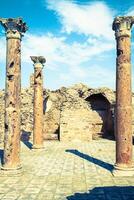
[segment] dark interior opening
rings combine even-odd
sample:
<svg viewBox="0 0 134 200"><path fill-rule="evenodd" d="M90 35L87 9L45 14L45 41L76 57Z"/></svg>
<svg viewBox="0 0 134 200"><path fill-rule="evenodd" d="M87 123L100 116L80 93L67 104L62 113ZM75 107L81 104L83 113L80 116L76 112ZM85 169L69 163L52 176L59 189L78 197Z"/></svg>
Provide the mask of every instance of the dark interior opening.
<svg viewBox="0 0 134 200"><path fill-rule="evenodd" d="M101 118L102 120L102 128L100 133L95 133L97 134L101 136L101 137L112 138L113 138L114 134L114 129L113 125L114 126L113 122L114 122L112 117L112 113L110 107L111 109L111 105L110 103L104 95L100 93L96 94L94 94L86 98L86 101L88 101L89 105L93 111L96 111Z"/></svg>
<svg viewBox="0 0 134 200"><path fill-rule="evenodd" d="M102 110L103 111L107 111L109 109L110 105L109 101L105 98L107 97L105 97L100 93L98 94L94 94L90 96L85 100L88 101L92 109L93 110L97 110L95 111L99 110L97 111L101 110L100 111Z"/></svg>

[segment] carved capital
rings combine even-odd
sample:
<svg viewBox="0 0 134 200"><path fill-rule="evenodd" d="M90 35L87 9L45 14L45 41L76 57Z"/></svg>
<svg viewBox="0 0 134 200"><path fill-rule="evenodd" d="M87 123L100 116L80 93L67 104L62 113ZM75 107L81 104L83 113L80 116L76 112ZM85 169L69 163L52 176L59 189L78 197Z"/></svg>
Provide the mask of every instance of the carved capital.
<svg viewBox="0 0 134 200"><path fill-rule="evenodd" d="M112 28L115 32L116 39L117 38L122 36L126 37L130 37L131 35L131 28L134 22L134 17L130 16L125 17L125 16L121 17L117 17L114 19Z"/></svg>
<svg viewBox="0 0 134 200"><path fill-rule="evenodd" d="M46 61L46 59L42 56L30 56L30 57L33 62L35 67L43 66Z"/></svg>
<svg viewBox="0 0 134 200"><path fill-rule="evenodd" d="M10 38L16 38L20 39L23 33L25 33L27 31L28 27L27 27L25 22L23 22L22 18L0 18L0 22L3 27L4 27L7 34L7 38L9 39Z"/></svg>

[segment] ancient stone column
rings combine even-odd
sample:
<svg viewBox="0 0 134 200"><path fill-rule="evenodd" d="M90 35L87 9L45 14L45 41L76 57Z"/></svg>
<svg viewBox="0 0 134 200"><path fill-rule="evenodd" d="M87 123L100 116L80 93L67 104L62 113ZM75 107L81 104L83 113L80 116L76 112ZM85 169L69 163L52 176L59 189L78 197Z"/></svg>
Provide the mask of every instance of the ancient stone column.
<svg viewBox="0 0 134 200"><path fill-rule="evenodd" d="M21 18L13 19L11 18L5 19L1 18L0 21L6 32L7 45L6 50L6 78L5 99L5 129L4 148L4 152L3 165L2 167L3 173L20 173L21 166L20 159L20 124L21 126L20 117L20 105L21 83L21 43L22 33L26 32L27 28L25 23L23 22Z"/></svg>
<svg viewBox="0 0 134 200"><path fill-rule="evenodd" d="M116 122L115 126L116 144L116 163L114 167L113 174L113 175L118 176L130 176L134 174L134 168L132 160L132 99L131 78L131 29L133 22L134 18L132 17L116 17L113 23L113 30L115 31L115 35L117 44L117 49L116 70L116 106L115 110L116 118L115 122Z"/></svg>
<svg viewBox="0 0 134 200"><path fill-rule="evenodd" d="M34 74L33 72L30 76L30 89L33 89L34 87Z"/></svg>
<svg viewBox="0 0 134 200"><path fill-rule="evenodd" d="M43 148L43 77L42 72L43 66L46 61L44 57L40 56L31 56L31 59L34 63L34 122L33 139L33 149L39 149Z"/></svg>

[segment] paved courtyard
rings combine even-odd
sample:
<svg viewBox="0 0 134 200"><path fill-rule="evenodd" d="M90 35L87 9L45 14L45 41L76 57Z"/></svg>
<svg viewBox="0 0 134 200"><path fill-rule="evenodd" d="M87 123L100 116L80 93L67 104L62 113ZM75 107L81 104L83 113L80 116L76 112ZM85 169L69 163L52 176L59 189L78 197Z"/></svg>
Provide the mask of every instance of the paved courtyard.
<svg viewBox="0 0 134 200"><path fill-rule="evenodd" d="M30 143L21 143L21 157L23 169L23 174L19 177L4 177L0 176L0 199L5 200L83 200L87 199L92 200L134 200L134 177L116 178L112 176L111 172L113 164L115 161L115 142L108 140L99 140L88 143L80 142L68 143L64 143L56 141L49 141L44 143L45 148L42 150L30 150Z"/></svg>

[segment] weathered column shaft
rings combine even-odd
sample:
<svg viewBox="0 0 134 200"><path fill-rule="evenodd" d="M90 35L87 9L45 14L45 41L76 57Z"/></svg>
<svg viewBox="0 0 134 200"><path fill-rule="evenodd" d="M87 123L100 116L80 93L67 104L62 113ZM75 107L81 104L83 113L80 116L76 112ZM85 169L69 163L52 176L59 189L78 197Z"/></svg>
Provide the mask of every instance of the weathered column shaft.
<svg viewBox="0 0 134 200"><path fill-rule="evenodd" d="M30 88L33 89L34 87L34 74L33 72L30 76Z"/></svg>
<svg viewBox="0 0 134 200"><path fill-rule="evenodd" d="M41 62L43 57L36 57L32 56L31 58L34 63L34 122L33 139L33 148L37 149L39 148L43 148L43 76L42 74L43 64L45 61L44 59L43 62Z"/></svg>
<svg viewBox="0 0 134 200"><path fill-rule="evenodd" d="M8 18L10 19L0 19L1 23L4 27L6 31L7 44L6 57L6 79L5 100L5 128L4 149L4 154L2 170L10 170L12 171L17 170L21 168L20 159L20 127L21 123L20 118L20 106L21 84L21 42L22 32L25 32L27 28L20 18L16 19L12 19Z"/></svg>
<svg viewBox="0 0 134 200"><path fill-rule="evenodd" d="M130 35L126 35L117 38L117 74L116 101L116 142L117 140L116 147L116 163L117 163L124 167L132 166L132 102L131 81L131 63L130 59L131 55L131 42Z"/></svg>
<svg viewBox="0 0 134 200"><path fill-rule="evenodd" d="M43 89L42 70L41 68L42 66L38 68L38 66L36 65L40 65L42 64L35 64L35 68L34 71L35 69L34 82L34 130L33 143L35 147L41 147L43 144Z"/></svg>
<svg viewBox="0 0 134 200"><path fill-rule="evenodd" d="M21 44L20 43L20 35L17 31L14 35L14 37L11 36L9 31L9 33L7 33L7 54L6 75L6 81L5 102L5 131L4 152L4 167L9 168L19 167L20 165L20 159L19 155L20 145L20 94L21 90L20 75L20 58L21 54L20 49Z"/></svg>
<svg viewBox="0 0 134 200"><path fill-rule="evenodd" d="M128 175L128 173L122 171L128 171L128 170L132 171L133 164L132 161L132 105L131 72L131 29L133 21L133 17L117 17L119 18L115 18L113 25L113 30L115 30L115 33L117 45L117 49L116 70L116 125L115 129L116 133L116 158L115 171L115 175Z"/></svg>

